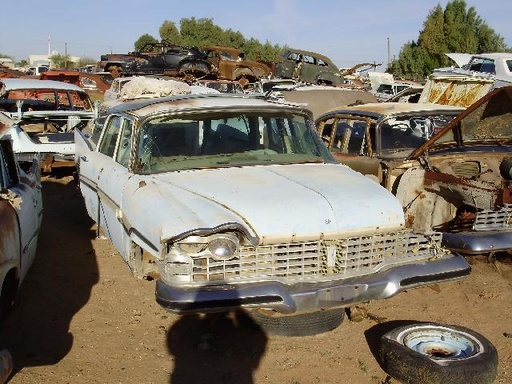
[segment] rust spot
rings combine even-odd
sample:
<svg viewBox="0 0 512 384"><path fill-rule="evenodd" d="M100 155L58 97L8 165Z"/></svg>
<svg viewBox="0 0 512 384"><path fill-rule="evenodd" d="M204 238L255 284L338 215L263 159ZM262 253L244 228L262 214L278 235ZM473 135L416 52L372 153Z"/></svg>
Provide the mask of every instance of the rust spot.
<svg viewBox="0 0 512 384"><path fill-rule="evenodd" d="M407 215L406 217L406 221L405 223L407 228L411 228L415 220L415 216L413 215Z"/></svg>
<svg viewBox="0 0 512 384"><path fill-rule="evenodd" d="M140 181L139 184L139 188L145 187L147 184L145 181Z"/></svg>

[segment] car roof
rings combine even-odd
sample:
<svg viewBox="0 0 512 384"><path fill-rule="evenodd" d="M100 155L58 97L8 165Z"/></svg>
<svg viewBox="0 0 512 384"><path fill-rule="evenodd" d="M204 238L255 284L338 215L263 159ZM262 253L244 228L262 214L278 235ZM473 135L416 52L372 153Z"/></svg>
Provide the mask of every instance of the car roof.
<svg viewBox="0 0 512 384"><path fill-rule="evenodd" d="M51 89L70 90L82 92L86 92L83 89L73 84L52 80L45 80L22 78L4 78L0 80L0 84L3 84L3 88L7 91L19 89Z"/></svg>
<svg viewBox="0 0 512 384"><path fill-rule="evenodd" d="M393 114L403 114L411 112L426 112L439 111L460 113L466 109L464 107L429 103L411 103L403 102L385 103L379 102L381 103L369 103L353 106L339 107L331 109L320 116L319 119L326 117L327 115L338 114L354 114L355 112L360 115L366 115L376 117Z"/></svg>
<svg viewBox="0 0 512 384"><path fill-rule="evenodd" d="M305 113L312 117L312 112L303 105L282 101L278 101L266 99L262 96L251 96L239 94L235 94L215 93L216 94L194 94L154 98L123 102L109 109L109 113L127 113L139 118L152 114L158 114L170 111L177 111L198 110L203 111L221 109L243 109L248 110L255 109L276 108L301 113Z"/></svg>
<svg viewBox="0 0 512 384"><path fill-rule="evenodd" d="M323 61L334 65L334 64L330 58L319 53L297 49L291 48L289 48L285 50L283 54L286 56L290 53L293 53L291 52L307 55L316 57L322 59ZM335 70L338 70L337 66Z"/></svg>

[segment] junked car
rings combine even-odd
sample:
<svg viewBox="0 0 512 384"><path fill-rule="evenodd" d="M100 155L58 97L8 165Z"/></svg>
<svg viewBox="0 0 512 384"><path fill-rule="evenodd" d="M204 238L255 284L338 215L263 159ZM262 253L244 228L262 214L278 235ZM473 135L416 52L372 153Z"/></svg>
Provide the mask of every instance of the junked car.
<svg viewBox="0 0 512 384"><path fill-rule="evenodd" d="M382 134L372 137L372 125L367 118L353 121L363 123L363 129L358 141L356 153L352 157L342 155L347 149L341 149L338 159L366 174L374 175L380 183L395 194L404 208L407 225L416 231L426 231L430 229L442 233L444 245L455 251L468 255L477 254L495 255L499 252L512 251L512 229L510 225L512 213L511 184L512 176L512 133L510 129L512 110L512 87L502 87L489 93L448 121L448 116L436 121L429 118L434 124L443 123L444 127L430 129L431 123L422 123L419 130L414 126L418 134L401 124L387 133L382 132L389 126L393 129L394 118L383 118L379 126ZM317 121L320 132L331 132L331 138L346 120L347 114L330 119L323 118ZM422 132L426 132L425 127L433 134L428 140L422 139L411 145L405 145L404 134L409 131L408 137L418 139ZM395 134L402 136L394 149L390 145L387 153L385 140L395 143ZM350 147L353 140L341 138L341 148ZM328 126L332 122L337 127L334 131ZM383 105L390 108L397 102Z"/></svg>
<svg viewBox="0 0 512 384"><path fill-rule="evenodd" d="M412 87L411 83L394 82L392 83L381 83L375 92L375 96L379 101L383 102L388 100L400 92L408 88Z"/></svg>
<svg viewBox="0 0 512 384"><path fill-rule="evenodd" d="M217 69L217 77L221 79L239 81L243 87L249 83L273 75L273 69L265 63L259 61L249 60L245 58L245 54L238 49L232 47L214 46L205 46L201 48L207 56L207 60Z"/></svg>
<svg viewBox="0 0 512 384"><path fill-rule="evenodd" d="M310 84L325 85L339 85L344 83L344 79L336 65L327 57L318 53L295 49L286 49L283 53L280 59L276 62L275 69L275 76L279 78L287 78Z"/></svg>
<svg viewBox="0 0 512 384"><path fill-rule="evenodd" d="M74 141L73 130L82 128L95 117L95 109L87 93L76 85L52 80L14 79L7 78L0 80L0 121L8 126L8 132L13 143L13 149L19 161L30 163L34 154L40 154L43 172L51 172L52 168L63 167L74 167Z"/></svg>
<svg viewBox="0 0 512 384"><path fill-rule="evenodd" d="M180 313L203 313L244 309L271 329L301 330L302 334L329 330L341 322L345 308L360 302L389 297L409 288L463 277L470 272L465 258L440 247L440 236L416 233L406 228L402 208L397 199L386 189L346 166L335 162L315 130L311 112L301 105L267 100L263 97L222 94L190 94L125 102L109 109L98 140L90 132L75 130L76 156L80 186L88 214L107 236L136 276L156 278L156 300L163 308Z"/></svg>
<svg viewBox="0 0 512 384"><path fill-rule="evenodd" d="M382 165L388 162L402 162L417 148L465 109L460 107L430 104L421 104L401 102L391 103L374 102L359 105L345 106L334 108L320 115L315 122L320 135L335 159L366 175L377 179L379 183L391 189L390 185L386 184L387 180Z"/></svg>
<svg viewBox="0 0 512 384"><path fill-rule="evenodd" d="M106 71L113 72L118 75L116 77L121 74L125 76L138 75L163 75L198 78L215 73L211 64L207 59L206 54L197 47L193 46L189 47L181 46L162 41L163 42L151 42L144 45L140 50L124 54L106 54L101 56L101 60L98 65L98 69Z"/></svg>
<svg viewBox="0 0 512 384"><path fill-rule="evenodd" d="M0 253L0 321L5 319L13 307L19 289L33 263L36 253L37 244L43 212L43 207L39 166L37 158L33 159L30 173L23 171L19 166L15 158L8 132L8 128L0 121L0 223L2 230Z"/></svg>
<svg viewBox="0 0 512 384"><path fill-rule="evenodd" d="M458 67L447 67L435 69L429 77L428 77L418 102L423 103L434 103L452 105L457 105L467 107L471 105L484 95L496 88L512 85L512 53L490 53L472 54L450 53L446 54L460 66Z"/></svg>

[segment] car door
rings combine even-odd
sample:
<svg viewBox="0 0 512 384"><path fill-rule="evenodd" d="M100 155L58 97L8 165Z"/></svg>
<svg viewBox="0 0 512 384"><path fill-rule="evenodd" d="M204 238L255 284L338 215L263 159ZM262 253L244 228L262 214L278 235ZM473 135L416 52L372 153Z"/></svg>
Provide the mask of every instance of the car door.
<svg viewBox="0 0 512 384"><path fill-rule="evenodd" d="M125 117L115 116L109 120L105 133L101 139L98 148L98 152L111 160L103 162L101 168L98 173L97 185L98 195L98 214L101 225L106 235L110 240L114 246L124 257L126 256L125 247L127 235L121 220L123 214L121 205L124 188L131 174L128 170L128 165L131 149L133 122Z"/></svg>
<svg viewBox="0 0 512 384"><path fill-rule="evenodd" d="M100 226L100 222L98 212L98 207L99 203L98 196L98 182L99 174L105 163L112 160L112 159L96 150L96 143L92 140L92 136L88 133L78 130L74 130L75 148L75 159L79 181L80 190L85 204L88 215Z"/></svg>
<svg viewBox="0 0 512 384"><path fill-rule="evenodd" d="M39 175L29 175L20 179L10 140L0 140L0 162L1 166L0 181L1 187L0 198L2 206L2 236L3 250L10 254L9 258L20 257L19 263L21 279L25 276L32 263L36 252L37 242L43 212L41 187ZM17 224L14 228L8 225L8 222L13 222ZM18 240L15 233L19 231ZM34 168L38 169L39 165L37 163Z"/></svg>

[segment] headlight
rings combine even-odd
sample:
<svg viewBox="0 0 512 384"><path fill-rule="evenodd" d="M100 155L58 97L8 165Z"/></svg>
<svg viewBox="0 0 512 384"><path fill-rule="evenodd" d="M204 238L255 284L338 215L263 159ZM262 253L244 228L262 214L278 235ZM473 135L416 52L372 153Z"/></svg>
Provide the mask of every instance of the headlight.
<svg viewBox="0 0 512 384"><path fill-rule="evenodd" d="M186 254L196 254L201 252L206 249L206 247L209 245L205 242L183 242L176 245L180 252Z"/></svg>
<svg viewBox="0 0 512 384"><path fill-rule="evenodd" d="M234 258L239 248L239 240L235 233L222 233L218 234L214 234L207 237L195 236L191 236L182 240L174 245L179 254L186 255L192 257L199 257L204 256L206 252L215 260L220 261L228 260Z"/></svg>
<svg viewBox="0 0 512 384"><path fill-rule="evenodd" d="M238 240L235 235L229 234L224 234L216 237L210 241L208 245L208 249L211 254L212 258L219 261L228 260L234 257L234 256L238 250L239 244Z"/></svg>

